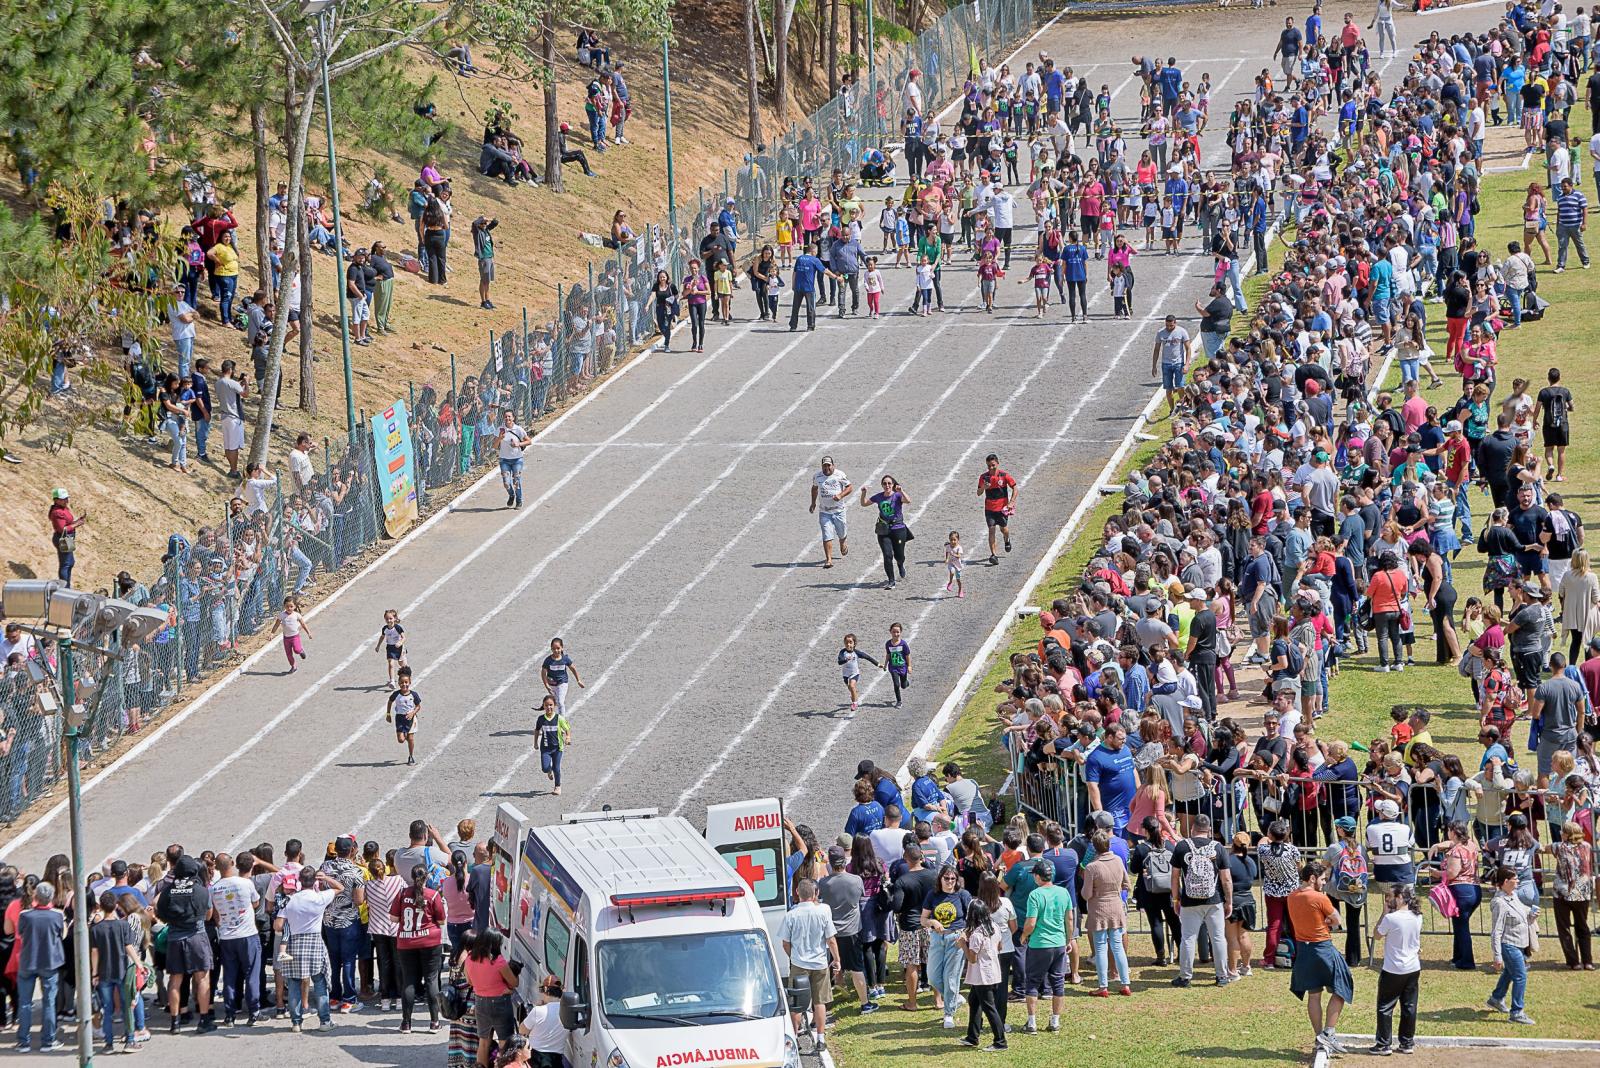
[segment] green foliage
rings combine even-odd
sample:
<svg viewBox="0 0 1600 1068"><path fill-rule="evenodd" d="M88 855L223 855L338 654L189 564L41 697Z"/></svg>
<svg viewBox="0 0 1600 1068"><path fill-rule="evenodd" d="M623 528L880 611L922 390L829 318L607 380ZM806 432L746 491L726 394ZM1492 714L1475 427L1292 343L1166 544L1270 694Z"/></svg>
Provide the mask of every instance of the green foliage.
<svg viewBox="0 0 1600 1068"><path fill-rule="evenodd" d="M875 16L873 20L875 39L880 46L886 43L899 44L909 44L915 40L916 34L912 31L894 22L886 16L877 16L875 10Z"/></svg>
<svg viewBox="0 0 1600 1068"><path fill-rule="evenodd" d="M0 260L0 291L6 297L0 315L0 439L32 423L50 404L51 371L58 358L74 368L73 378L107 381L120 375L121 369L97 354L114 348L114 339L121 333L152 349L161 310L172 298L167 286L175 264L175 249L146 234L128 234L125 245L113 246L112 232L102 223L104 207L99 198L79 190L65 191L53 187L48 194L51 216L19 220L0 208L0 242L11 254ZM98 415L79 406L62 406L53 429L68 436L75 420Z"/></svg>

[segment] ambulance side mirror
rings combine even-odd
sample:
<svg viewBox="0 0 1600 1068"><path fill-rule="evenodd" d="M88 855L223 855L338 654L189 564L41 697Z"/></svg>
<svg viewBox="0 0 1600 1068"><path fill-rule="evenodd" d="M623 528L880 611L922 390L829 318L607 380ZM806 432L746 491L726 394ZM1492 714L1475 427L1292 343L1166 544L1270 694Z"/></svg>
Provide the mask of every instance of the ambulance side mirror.
<svg viewBox="0 0 1600 1068"><path fill-rule="evenodd" d="M589 1007L581 1001L579 993L575 991L567 991L562 994L559 1011L560 1022L564 1028L570 1031L587 1028L589 1020Z"/></svg>

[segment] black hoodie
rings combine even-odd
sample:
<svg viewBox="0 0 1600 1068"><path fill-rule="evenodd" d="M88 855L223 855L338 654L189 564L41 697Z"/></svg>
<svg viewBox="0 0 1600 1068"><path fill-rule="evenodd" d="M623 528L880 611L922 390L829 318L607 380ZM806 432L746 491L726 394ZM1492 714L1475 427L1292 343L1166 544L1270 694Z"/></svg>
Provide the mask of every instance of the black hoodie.
<svg viewBox="0 0 1600 1068"><path fill-rule="evenodd" d="M157 917L170 926L169 938L184 938L203 929L204 922L210 908L210 892L204 881L204 868L197 859L185 855L179 858L174 866L170 884L161 896L157 908Z"/></svg>

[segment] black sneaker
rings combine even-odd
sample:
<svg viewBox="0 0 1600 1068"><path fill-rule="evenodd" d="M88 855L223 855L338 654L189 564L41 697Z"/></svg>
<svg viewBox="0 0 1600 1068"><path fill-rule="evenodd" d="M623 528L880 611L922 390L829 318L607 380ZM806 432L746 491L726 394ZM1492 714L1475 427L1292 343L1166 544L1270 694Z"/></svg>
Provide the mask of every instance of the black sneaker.
<svg viewBox="0 0 1600 1068"><path fill-rule="evenodd" d="M1369 1055L1383 1057L1387 1057L1392 1055L1394 1051L1390 1046L1384 1045L1374 1045L1368 1051Z"/></svg>
<svg viewBox="0 0 1600 1068"><path fill-rule="evenodd" d="M169 1033L174 1035L179 1033L181 1025L180 1018L175 1017L170 1021Z"/></svg>
<svg viewBox="0 0 1600 1068"><path fill-rule="evenodd" d="M513 507L515 504L515 498L514 494L508 494L506 505L508 507Z"/></svg>
<svg viewBox="0 0 1600 1068"><path fill-rule="evenodd" d="M1191 984L1191 980L1187 978L1179 977L1172 979L1170 985L1179 988L1188 988Z"/></svg>
<svg viewBox="0 0 1600 1068"><path fill-rule="evenodd" d="M1004 541L1004 551L1008 553L1012 552L1012 544L1010 539L1006 538Z"/></svg>
<svg viewBox="0 0 1600 1068"><path fill-rule="evenodd" d="M958 1041L963 1045L975 1048L979 1047L979 1042L967 1036L963 1036Z"/></svg>

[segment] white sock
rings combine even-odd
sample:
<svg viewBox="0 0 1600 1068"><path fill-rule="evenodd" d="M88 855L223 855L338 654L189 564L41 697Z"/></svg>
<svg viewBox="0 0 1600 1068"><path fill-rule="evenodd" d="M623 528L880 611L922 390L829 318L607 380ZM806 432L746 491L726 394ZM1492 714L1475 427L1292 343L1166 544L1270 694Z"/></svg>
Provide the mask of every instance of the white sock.
<svg viewBox="0 0 1600 1068"><path fill-rule="evenodd" d="M1059 1026L1060 1020L1060 1016L1057 1014L1052 1014L1051 1017L1051 1022L1050 1020L1052 1026Z"/></svg>
<svg viewBox="0 0 1600 1068"><path fill-rule="evenodd" d="M1029 1014L1027 1018L1027 1024L1036 1026L1036 1016L1033 1014Z"/></svg>

